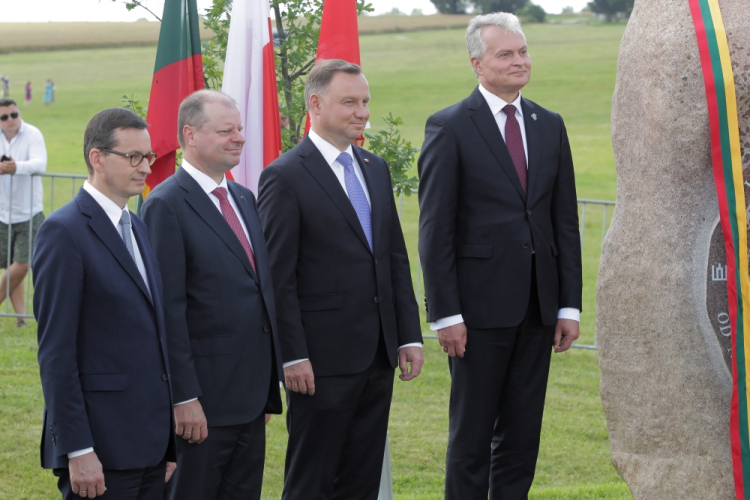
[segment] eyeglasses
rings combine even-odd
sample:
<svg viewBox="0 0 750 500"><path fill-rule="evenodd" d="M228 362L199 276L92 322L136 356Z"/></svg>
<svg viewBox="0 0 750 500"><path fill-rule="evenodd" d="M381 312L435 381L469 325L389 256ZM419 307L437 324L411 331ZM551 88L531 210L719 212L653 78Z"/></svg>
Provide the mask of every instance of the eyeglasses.
<svg viewBox="0 0 750 500"><path fill-rule="evenodd" d="M15 111L17 112L12 112L9 114L4 114L0 116L0 121L2 121L4 122L8 120L8 118L16 119L19 115L19 112Z"/></svg>
<svg viewBox="0 0 750 500"><path fill-rule="evenodd" d="M130 159L130 163L132 167L138 167L142 162L144 158L146 158L150 167L153 164L157 158L157 154L152 152L146 154L138 153L124 153L116 151L103 148L97 148L101 151L111 153L128 158Z"/></svg>

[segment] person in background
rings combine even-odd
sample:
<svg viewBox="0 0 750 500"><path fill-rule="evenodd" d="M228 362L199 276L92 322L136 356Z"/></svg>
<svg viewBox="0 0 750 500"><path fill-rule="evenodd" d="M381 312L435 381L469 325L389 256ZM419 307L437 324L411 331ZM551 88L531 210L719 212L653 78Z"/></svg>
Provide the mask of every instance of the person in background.
<svg viewBox="0 0 750 500"><path fill-rule="evenodd" d="M32 98L32 90L31 83L32 82L28 81L25 88L25 104L26 106L30 105Z"/></svg>
<svg viewBox="0 0 750 500"><path fill-rule="evenodd" d="M43 100L45 105L50 105L53 101L53 89L54 87L51 79L47 79L46 83L45 84L45 88Z"/></svg>
<svg viewBox="0 0 750 500"><path fill-rule="evenodd" d="M17 315L25 315L24 288L23 281L29 270L29 259L35 235L44 219L42 178L34 175L46 172L47 154L44 138L39 129L23 121L15 101L9 98L2 98L0 102L0 183L0 268L6 269L0 277L0 302L4 301L10 288L10 300ZM26 326L26 320L22 317L17 318L17 327Z"/></svg>

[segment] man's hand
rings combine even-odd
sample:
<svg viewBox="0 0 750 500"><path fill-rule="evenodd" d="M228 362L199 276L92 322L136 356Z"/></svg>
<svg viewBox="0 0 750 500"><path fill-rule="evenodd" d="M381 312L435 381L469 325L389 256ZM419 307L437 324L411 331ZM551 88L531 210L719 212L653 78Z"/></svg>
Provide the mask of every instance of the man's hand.
<svg viewBox="0 0 750 500"><path fill-rule="evenodd" d="M314 376L311 364L309 360L306 360L284 368L285 383L287 388L297 393L312 395L315 393L315 389Z"/></svg>
<svg viewBox="0 0 750 500"><path fill-rule="evenodd" d="M265 414L265 424L268 424L270 422L272 415L273 414Z"/></svg>
<svg viewBox="0 0 750 500"><path fill-rule="evenodd" d="M167 483L170 479L176 469L177 465L177 463L168 461L166 464L166 470L165 483Z"/></svg>
<svg viewBox="0 0 750 500"><path fill-rule="evenodd" d="M399 378L403 381L408 381L414 379L420 374L424 359L423 350L421 347L413 346L408 346L400 349L398 353L399 361L399 367L401 371Z"/></svg>
<svg viewBox="0 0 750 500"><path fill-rule="evenodd" d="M106 490L102 466L95 452L94 451L69 459L69 472L72 492L78 495L82 498L93 498L103 495Z"/></svg>
<svg viewBox="0 0 750 500"><path fill-rule="evenodd" d="M464 322L462 322L457 324L438 330L438 340L444 351L451 357L457 356L463 358L466 350L467 336L467 330Z"/></svg>
<svg viewBox="0 0 750 500"><path fill-rule="evenodd" d="M11 159L0 163L2 167L2 171L0 173L5 174L14 174L16 171L16 162Z"/></svg>
<svg viewBox="0 0 750 500"><path fill-rule="evenodd" d="M560 353L569 349L574 341L579 338L580 333L579 330L579 322L571 319L558 319L555 331L554 340L554 349L556 353Z"/></svg>
<svg viewBox="0 0 750 500"><path fill-rule="evenodd" d="M175 431L177 435L181 436L191 444L197 443L201 443L208 437L207 422L201 403L197 400L181 404L174 406L174 414L176 427Z"/></svg>

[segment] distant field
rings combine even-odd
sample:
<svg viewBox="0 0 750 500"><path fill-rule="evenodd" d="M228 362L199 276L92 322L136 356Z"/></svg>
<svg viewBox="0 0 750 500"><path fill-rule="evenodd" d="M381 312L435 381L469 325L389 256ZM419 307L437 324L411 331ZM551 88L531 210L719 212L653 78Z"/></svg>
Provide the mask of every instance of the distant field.
<svg viewBox="0 0 750 500"><path fill-rule="evenodd" d="M547 25L527 25L525 29L533 62L532 81L523 94L563 116L570 135L579 197L614 200L616 180L610 137L610 105L614 84L618 49L624 25ZM135 93L145 102L148 97L156 47L137 47L8 54L0 55L0 73L11 76L13 96L22 98L23 84L30 79L39 92L45 79L52 77L57 85L57 103L44 107L38 92L30 107L20 107L24 118L44 131L50 158L49 172L85 174L81 150L82 132L89 118L101 108L120 105L120 95ZM599 399L599 376L597 352L578 350L554 357L547 398L539 465L531 499L543 500L626 499L631 497L610 463L608 436ZM371 122L375 131L383 124L381 117L389 112L404 119L403 134L418 147L422 145L424 121L430 114L467 96L477 83L467 60L462 29L381 34L361 38L361 60L371 87ZM449 378L445 357L433 339L425 342L427 362L422 376L412 383L396 382L390 425L395 493L398 500L431 500L441 498L446 440ZM9 429L0 440L0 498L53 499L54 484L50 473L38 469L38 448L42 402L35 356L36 343L34 329L17 330L8 319L0 321L0 418ZM590 213L587 217L584 257L584 282L583 341L593 342L595 301L594 296L602 224ZM286 437L282 418L273 419L269 427L264 499L279 499ZM415 196L404 199L402 221L416 283L418 258L416 251L418 209ZM75 192L75 186L57 184L56 208ZM49 183L45 190L49 207Z"/></svg>

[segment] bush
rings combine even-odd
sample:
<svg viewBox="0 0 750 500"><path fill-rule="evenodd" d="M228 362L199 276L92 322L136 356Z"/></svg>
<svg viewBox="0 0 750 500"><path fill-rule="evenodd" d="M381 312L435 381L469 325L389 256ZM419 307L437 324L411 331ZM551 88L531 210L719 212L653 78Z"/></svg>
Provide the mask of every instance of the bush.
<svg viewBox="0 0 750 500"><path fill-rule="evenodd" d="M545 10L541 6L531 3L520 9L515 14L522 18L524 22L531 23L544 23L546 15Z"/></svg>

